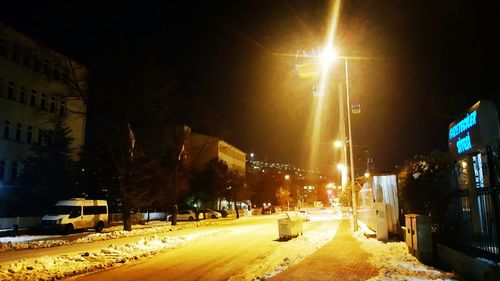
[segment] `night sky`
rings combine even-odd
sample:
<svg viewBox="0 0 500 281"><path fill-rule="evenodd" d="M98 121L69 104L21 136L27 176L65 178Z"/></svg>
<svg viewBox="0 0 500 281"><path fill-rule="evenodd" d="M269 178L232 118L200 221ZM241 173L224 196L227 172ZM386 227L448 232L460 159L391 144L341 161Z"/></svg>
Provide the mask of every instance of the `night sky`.
<svg viewBox="0 0 500 281"><path fill-rule="evenodd" d="M296 50L316 48L323 43L330 5L328 1L282 0L244 1L79 1L16 1L1 4L0 21L24 33L42 43L81 62L90 69L103 69L110 72L136 65L131 63L139 52L148 52L150 59L178 85L183 95L202 96L217 113L231 134L229 141L246 152L255 152L257 159L279 162L287 162L306 168L311 143L308 131L313 99L311 88L315 81L298 79L294 69ZM352 1L343 1L336 41L342 55L367 57L350 63L350 86L352 103L360 104L362 113L353 116L353 140L358 150L368 148L372 153L378 170L390 170L415 154L447 149L447 128L450 123L480 99L494 100L499 105L500 18L496 6L484 2L460 1ZM330 98L331 110L326 118L322 141L317 144L324 153L317 167L325 171L334 165L331 144L337 129L337 98ZM109 55L121 53L121 60L108 60ZM333 71L332 80L341 79L338 71Z"/></svg>

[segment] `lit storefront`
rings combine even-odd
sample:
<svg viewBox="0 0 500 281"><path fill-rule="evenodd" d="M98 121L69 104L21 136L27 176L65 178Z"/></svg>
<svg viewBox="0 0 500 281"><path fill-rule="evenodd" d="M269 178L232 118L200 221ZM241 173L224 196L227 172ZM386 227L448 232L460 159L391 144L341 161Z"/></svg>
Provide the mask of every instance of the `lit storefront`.
<svg viewBox="0 0 500 281"><path fill-rule="evenodd" d="M457 179L460 190L458 198L459 212L462 241L471 248L491 255L495 257L500 257L499 245L500 241L500 222L499 195L500 170L499 139L500 133L498 115L495 104L489 101L479 101L468 110L462 117L450 124L448 134L449 151L456 162Z"/></svg>

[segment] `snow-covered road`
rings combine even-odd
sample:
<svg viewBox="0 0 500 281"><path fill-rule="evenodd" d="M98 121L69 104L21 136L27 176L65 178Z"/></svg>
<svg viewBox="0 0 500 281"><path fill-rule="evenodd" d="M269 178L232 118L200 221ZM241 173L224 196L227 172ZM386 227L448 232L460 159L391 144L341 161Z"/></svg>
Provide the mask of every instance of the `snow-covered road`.
<svg viewBox="0 0 500 281"><path fill-rule="evenodd" d="M78 278L76 280L229 280L251 280L257 277L269 276L302 259L333 238L339 221L329 221L309 222L304 225L304 235L288 241L278 241L278 235L276 217L264 220L256 221L248 221L245 225L235 226L218 226L210 229L220 231L191 242L177 249L159 254L153 257L124 265Z"/></svg>
<svg viewBox="0 0 500 281"><path fill-rule="evenodd" d="M131 232L114 231L107 234L92 234L64 245L56 247L15 251L11 249L0 254L0 280L52 280L66 278L81 280L241 280L265 280L295 264L312 254L335 237L342 217L341 213L318 213L311 217L311 221L304 223L304 235L287 241L279 241L277 220L281 215L247 217L237 220L221 220L187 223L174 227L163 225L135 230ZM387 280L386 276L398 277L398 280L422 280L439 279L448 280L453 274L445 273L422 264L408 253L405 242L383 243L373 239L368 239L359 233L355 233L362 249L371 255L369 262L378 269L379 275L370 280Z"/></svg>

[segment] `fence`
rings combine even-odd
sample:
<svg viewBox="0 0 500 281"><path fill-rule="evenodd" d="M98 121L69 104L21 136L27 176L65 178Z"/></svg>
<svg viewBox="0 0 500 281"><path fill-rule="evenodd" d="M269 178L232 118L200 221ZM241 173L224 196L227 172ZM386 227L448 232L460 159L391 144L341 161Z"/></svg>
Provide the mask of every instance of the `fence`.
<svg viewBox="0 0 500 281"><path fill-rule="evenodd" d="M493 187L477 188L477 196L472 196L468 190L462 190L456 194L455 202L458 209L457 224L459 232L459 242L464 249L478 256L497 261L500 261L500 232L500 215L499 211L500 197L500 186Z"/></svg>
<svg viewBox="0 0 500 281"><path fill-rule="evenodd" d="M166 220L168 213L162 212L151 212L147 213L132 213L131 216L131 220L134 222L140 222L152 220ZM112 223L115 222L119 222L123 220L123 214L121 213L110 213L108 216L108 222Z"/></svg>
<svg viewBox="0 0 500 281"><path fill-rule="evenodd" d="M27 228L34 227L40 224L40 217L8 217L4 218L0 218L0 230L3 229L12 229L14 225L18 225L19 228Z"/></svg>
<svg viewBox="0 0 500 281"><path fill-rule="evenodd" d="M0 230L5 229L12 229L14 225L18 225L19 229L27 228L31 228L35 227L39 225L42 217L37 216L35 217L12 217L0 218ZM168 214L164 212L148 212L144 213L135 213L131 214L131 220L134 222L142 222L152 220L165 220ZM122 221L122 213L110 213L108 216L108 222L112 223Z"/></svg>

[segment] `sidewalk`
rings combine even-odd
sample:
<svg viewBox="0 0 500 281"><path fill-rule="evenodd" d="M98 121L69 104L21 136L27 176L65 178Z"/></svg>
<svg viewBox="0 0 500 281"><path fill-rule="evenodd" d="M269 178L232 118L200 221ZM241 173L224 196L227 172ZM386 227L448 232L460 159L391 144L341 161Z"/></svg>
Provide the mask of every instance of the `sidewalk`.
<svg viewBox="0 0 500 281"><path fill-rule="evenodd" d="M360 248L360 244L352 235L351 227L348 220L343 220L340 224L337 233L332 241L327 244L313 254L297 264L269 279L273 281L288 280L340 280L344 281L353 280L366 280L378 274L378 269L368 262L370 254L367 253Z"/></svg>

